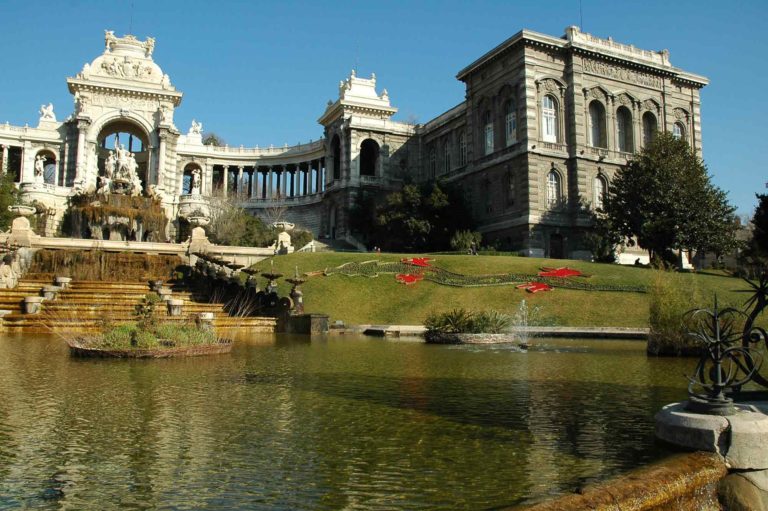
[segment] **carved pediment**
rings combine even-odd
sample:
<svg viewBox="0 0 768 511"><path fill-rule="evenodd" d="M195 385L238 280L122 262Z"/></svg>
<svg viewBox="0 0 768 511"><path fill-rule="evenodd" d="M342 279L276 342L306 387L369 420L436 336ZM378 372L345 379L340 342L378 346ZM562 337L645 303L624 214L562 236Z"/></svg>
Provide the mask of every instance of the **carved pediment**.
<svg viewBox="0 0 768 511"><path fill-rule="evenodd" d="M676 119L680 121L688 122L689 115L687 111L681 108L676 108L673 110L673 114Z"/></svg>

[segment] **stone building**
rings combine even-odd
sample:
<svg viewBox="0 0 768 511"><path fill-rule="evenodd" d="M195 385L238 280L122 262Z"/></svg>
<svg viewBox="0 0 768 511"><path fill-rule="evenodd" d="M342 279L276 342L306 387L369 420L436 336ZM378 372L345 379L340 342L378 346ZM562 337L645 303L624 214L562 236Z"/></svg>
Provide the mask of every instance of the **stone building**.
<svg viewBox="0 0 768 511"><path fill-rule="evenodd" d="M360 193L370 192L378 194L399 188L405 178L417 181L440 179L461 187L484 239L526 255L556 257L588 257L580 240L589 226L588 209L598 206L615 172L658 131L670 131L701 151L700 90L708 80L672 66L668 51L651 52L584 33L570 26L562 39L523 30L461 70L456 77L466 85L465 101L421 126L391 120L394 109L385 88L378 93L376 77L364 78L352 74L339 84L338 100L330 101L318 121L324 129L321 139L307 144L278 147L219 147L202 144L202 124L195 121L185 134L176 127L172 119L183 98L152 58L155 42L106 32L104 52L66 82L76 102L73 114L58 122L50 104L41 106L38 127L0 126L3 172L14 171L24 198L44 206L52 219L47 228L53 233L72 195L85 192L148 194L160 198L171 223L167 238L175 238L180 219L206 212L211 195L227 196L261 217L278 207L288 220L311 230L316 236L356 242L349 230L349 211Z"/></svg>

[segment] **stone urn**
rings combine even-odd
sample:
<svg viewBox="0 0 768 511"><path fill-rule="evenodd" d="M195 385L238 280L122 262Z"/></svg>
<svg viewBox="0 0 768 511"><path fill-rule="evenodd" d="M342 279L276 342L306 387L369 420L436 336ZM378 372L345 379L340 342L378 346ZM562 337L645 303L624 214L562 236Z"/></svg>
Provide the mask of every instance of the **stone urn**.
<svg viewBox="0 0 768 511"><path fill-rule="evenodd" d="M52 301L56 300L58 294L62 289L60 286L49 285L42 287L42 293L45 300Z"/></svg>
<svg viewBox="0 0 768 511"><path fill-rule="evenodd" d="M183 307L184 301L180 299L168 299L166 303L167 303L168 313L169 316L181 316Z"/></svg>
<svg viewBox="0 0 768 511"><path fill-rule="evenodd" d="M163 284L163 280L149 280L148 283L151 291L159 293L159 290L162 288Z"/></svg>
<svg viewBox="0 0 768 511"><path fill-rule="evenodd" d="M211 219L203 216L192 216L187 218L188 222L195 227L204 227L210 224Z"/></svg>
<svg viewBox="0 0 768 511"><path fill-rule="evenodd" d="M26 314L35 314L39 313L41 309L41 305L45 298L41 296L28 296L24 298L24 305L23 312Z"/></svg>
<svg viewBox="0 0 768 511"><path fill-rule="evenodd" d="M160 296L162 300L167 301L171 299L172 291L171 289L167 287L162 286L156 291L159 296Z"/></svg>
<svg viewBox="0 0 768 511"><path fill-rule="evenodd" d="M26 217L30 216L36 213L36 207L18 204L16 205L12 205L8 207L8 210L13 213L17 216Z"/></svg>
<svg viewBox="0 0 768 511"><path fill-rule="evenodd" d="M68 289L71 283L72 279L71 277L56 276L54 280L55 284L63 289Z"/></svg>
<svg viewBox="0 0 768 511"><path fill-rule="evenodd" d="M198 327L203 330L212 330L213 328L214 312L202 312L197 314L196 319L196 323Z"/></svg>

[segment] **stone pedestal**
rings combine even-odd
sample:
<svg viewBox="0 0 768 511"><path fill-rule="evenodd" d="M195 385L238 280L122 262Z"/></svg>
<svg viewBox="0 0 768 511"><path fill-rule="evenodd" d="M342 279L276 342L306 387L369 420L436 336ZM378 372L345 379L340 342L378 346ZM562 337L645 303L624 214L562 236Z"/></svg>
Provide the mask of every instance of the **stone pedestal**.
<svg viewBox="0 0 768 511"><path fill-rule="evenodd" d="M42 290L43 296L46 300L51 301L56 300L58 293L63 289L59 286L48 285L50 286L44 286Z"/></svg>
<svg viewBox="0 0 768 511"><path fill-rule="evenodd" d="M713 452L721 456L729 469L730 474L720 482L720 501L733 511L751 510L753 511L768 510L768 414L768 402L735 403L736 413L724 416L699 414L686 411L686 403L676 403L665 406L656 416L656 437L668 443L689 450Z"/></svg>
<svg viewBox="0 0 768 511"><path fill-rule="evenodd" d="M181 316L183 307L183 300L175 299L170 299L165 303L167 303L168 313L169 316Z"/></svg>
<svg viewBox="0 0 768 511"><path fill-rule="evenodd" d="M189 253L202 252L206 252L211 244L207 237L204 227L193 227L191 234L189 245Z"/></svg>
<svg viewBox="0 0 768 511"><path fill-rule="evenodd" d="M39 313L41 309L41 305L44 300L44 297L38 296L29 296L24 298L24 314L35 314Z"/></svg>
<svg viewBox="0 0 768 511"><path fill-rule="evenodd" d="M313 335L320 335L328 333L329 327L328 328L329 318L327 315L319 314L302 314L298 315L289 315L284 317L281 322L282 326L281 330L286 333L294 334Z"/></svg>
<svg viewBox="0 0 768 511"><path fill-rule="evenodd" d="M40 237L32 230L29 220L25 217L21 216L13 220L11 228L11 232L8 238L8 244L15 245L22 247L31 247L35 239Z"/></svg>

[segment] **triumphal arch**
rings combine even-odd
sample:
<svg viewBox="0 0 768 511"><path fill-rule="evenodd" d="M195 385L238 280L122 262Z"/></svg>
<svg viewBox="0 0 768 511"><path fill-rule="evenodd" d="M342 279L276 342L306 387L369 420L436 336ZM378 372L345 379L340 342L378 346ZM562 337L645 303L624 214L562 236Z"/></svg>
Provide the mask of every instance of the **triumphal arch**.
<svg viewBox="0 0 768 511"><path fill-rule="evenodd" d="M145 197L160 205L168 222L164 232L144 229L160 240L177 241L186 218L209 214L213 198L230 199L258 216L280 208L285 219L312 231L316 237L344 240L354 245L364 245L364 235L350 231L350 213L361 194L379 198L408 181L420 182L436 179L458 185L485 240L522 254L553 257L584 257L583 236L590 229L588 209L598 207L614 173L659 132L666 131L686 139L697 152L701 152L700 91L707 79L672 66L668 50L650 51L581 32L577 27L568 27L561 38L522 30L458 72L457 78L467 86L464 101L424 124L393 121L396 109L374 75L362 77L353 72L338 84L338 97L317 109L322 132L316 141L292 146L234 147L203 144L203 123L196 119L182 132L173 121L183 97L153 58L155 40L105 31L103 51L66 82L76 104L72 113L60 121L51 103L41 105L37 127L0 125L3 172L12 172L24 199L46 215L45 231L52 236L66 212L81 195L95 196L106 202L118 197ZM129 230L109 236L142 236Z"/></svg>

